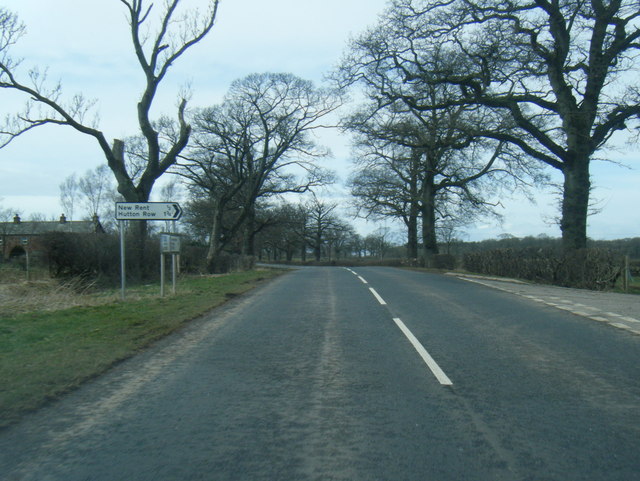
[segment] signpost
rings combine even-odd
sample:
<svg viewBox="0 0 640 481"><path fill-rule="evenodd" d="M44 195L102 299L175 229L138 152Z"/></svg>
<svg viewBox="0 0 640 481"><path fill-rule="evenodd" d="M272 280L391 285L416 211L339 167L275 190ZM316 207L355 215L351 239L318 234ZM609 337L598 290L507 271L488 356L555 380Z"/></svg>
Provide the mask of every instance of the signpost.
<svg viewBox="0 0 640 481"><path fill-rule="evenodd" d="M165 275L165 254L171 254L172 260L172 293L175 294L176 290L176 257L180 252L180 235L163 233L160 237L160 244L161 256L160 260L161 264L161 297L164 297Z"/></svg>
<svg viewBox="0 0 640 481"><path fill-rule="evenodd" d="M21 242L22 246L24 246L24 249L26 257L26 274L27 282L31 281L30 280L30 269L29 248L29 238L27 237L22 237Z"/></svg>
<svg viewBox="0 0 640 481"><path fill-rule="evenodd" d="M131 220L152 221L176 221L182 216L182 210L179 204L175 202L115 202L115 217L119 222L121 257L121 296L123 301L125 298L125 238L124 234L125 226L125 221ZM175 254L173 253L174 268L174 294L175 292ZM161 277L163 277L164 262L162 262ZM179 236L177 242L177 250L179 253ZM164 287L162 278L161 292L163 293Z"/></svg>

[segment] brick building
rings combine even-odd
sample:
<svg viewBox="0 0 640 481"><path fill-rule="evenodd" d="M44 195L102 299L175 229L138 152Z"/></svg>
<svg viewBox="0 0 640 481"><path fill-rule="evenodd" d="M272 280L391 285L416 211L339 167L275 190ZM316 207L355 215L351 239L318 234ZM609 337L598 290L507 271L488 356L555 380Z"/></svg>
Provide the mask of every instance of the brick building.
<svg viewBox="0 0 640 481"><path fill-rule="evenodd" d="M92 220L86 221L67 221L63 213L58 221L22 221L17 213L11 222L0 222L0 250L1 254L0 261L4 261L14 258L20 257L25 255L27 251L37 253L43 249L40 240L44 234L52 232L61 232L77 234L104 233L104 229L100 223L98 217L94 216Z"/></svg>

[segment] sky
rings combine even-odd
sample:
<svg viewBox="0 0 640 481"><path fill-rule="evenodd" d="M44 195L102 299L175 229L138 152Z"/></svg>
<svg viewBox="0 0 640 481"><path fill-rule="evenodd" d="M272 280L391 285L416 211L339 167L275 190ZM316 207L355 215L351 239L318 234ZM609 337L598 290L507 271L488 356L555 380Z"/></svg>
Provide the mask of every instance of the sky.
<svg viewBox="0 0 640 481"><path fill-rule="evenodd" d="M205 107L219 103L233 80L258 72L289 72L320 85L326 75L339 61L350 39L374 24L386 6L387 0L222 0L216 24L208 37L190 50L173 65L158 94L153 114L175 116L178 93L186 87L192 91L189 107ZM28 30L12 51L14 57L22 58L22 74L32 67L46 68L51 86L60 81L65 99L77 93L94 100L99 126L110 140L136 134L136 104L143 87L143 77L132 50L123 4L117 0L0 0L0 4L16 13ZM81 175L105 161L95 140L66 127L46 126L27 133L0 151L0 209L10 208L19 212L24 219L37 212L51 218L60 217L59 184L73 173ZM640 157L638 144L628 145L619 139L617 149L605 154L609 162L594 162L592 169L594 187L592 195L596 212L589 220L589 237L596 239L614 239L640 236ZM480 221L460 232L465 240L482 240L508 234L518 237L541 235L559 237L557 195L550 190L533 189L534 204L518 193L500 198L503 221ZM331 149L333 155L324 165L335 170L342 182L322 194L339 200L342 208L348 203L344 183L351 168L349 138L336 131L325 131L318 141ZM0 91L0 115L19 110L24 100ZM366 234L380 227L398 228L392 222L368 223L353 221L360 233ZM184 0L193 6L205 9L207 0ZM550 170L553 180L560 182L559 174Z"/></svg>

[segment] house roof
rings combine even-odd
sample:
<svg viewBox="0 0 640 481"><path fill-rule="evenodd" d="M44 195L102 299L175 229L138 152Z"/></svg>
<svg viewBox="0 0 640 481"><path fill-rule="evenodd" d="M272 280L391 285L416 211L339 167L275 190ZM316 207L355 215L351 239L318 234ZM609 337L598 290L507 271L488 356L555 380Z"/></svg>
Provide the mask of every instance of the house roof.
<svg viewBox="0 0 640 481"><path fill-rule="evenodd" d="M29 221L21 222L18 217L18 222L0 222L0 235L17 236L29 236L40 235L51 232L59 232L80 234L104 232L104 230L98 219L86 221L67 221L62 219L59 221Z"/></svg>

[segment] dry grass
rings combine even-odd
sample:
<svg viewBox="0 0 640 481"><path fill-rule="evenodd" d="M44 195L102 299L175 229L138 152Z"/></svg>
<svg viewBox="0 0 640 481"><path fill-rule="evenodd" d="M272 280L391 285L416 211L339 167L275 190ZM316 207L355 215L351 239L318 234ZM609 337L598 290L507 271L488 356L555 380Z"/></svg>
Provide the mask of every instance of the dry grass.
<svg viewBox="0 0 640 481"><path fill-rule="evenodd" d="M32 272L30 281L26 280L25 272L20 269L3 266L0 270L0 317L12 317L29 312L54 311L76 307L85 307L103 305L119 301L121 294L119 289L97 289L95 283L88 282L84 279L57 280L50 278L47 271L38 271ZM134 301L158 296L159 292L158 286L153 285L129 286L126 292L127 300Z"/></svg>
<svg viewBox="0 0 640 481"><path fill-rule="evenodd" d="M0 317L14 316L23 313L37 311L51 311L80 306L89 306L112 302L115 298L115 294L108 295L95 293L91 284L77 280L60 281L49 278L46 272L34 272L30 277L37 280L26 281L25 272L19 269L7 267L2 267L0 271Z"/></svg>

